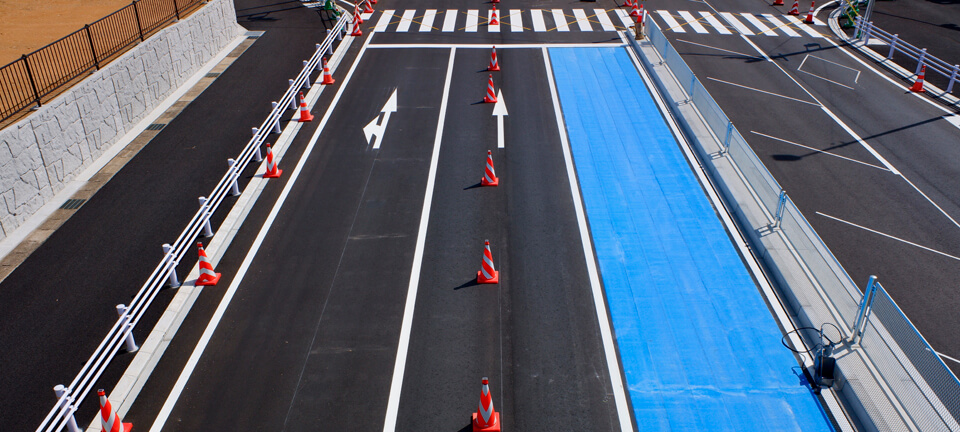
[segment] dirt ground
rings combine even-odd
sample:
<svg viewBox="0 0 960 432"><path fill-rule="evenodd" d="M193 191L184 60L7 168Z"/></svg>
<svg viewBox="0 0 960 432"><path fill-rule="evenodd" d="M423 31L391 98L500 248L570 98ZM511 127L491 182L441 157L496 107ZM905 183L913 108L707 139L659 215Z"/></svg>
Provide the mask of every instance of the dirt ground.
<svg viewBox="0 0 960 432"><path fill-rule="evenodd" d="M85 25L116 11L132 2L128 0L0 0L0 66L8 64L21 56L44 46L81 28Z"/></svg>

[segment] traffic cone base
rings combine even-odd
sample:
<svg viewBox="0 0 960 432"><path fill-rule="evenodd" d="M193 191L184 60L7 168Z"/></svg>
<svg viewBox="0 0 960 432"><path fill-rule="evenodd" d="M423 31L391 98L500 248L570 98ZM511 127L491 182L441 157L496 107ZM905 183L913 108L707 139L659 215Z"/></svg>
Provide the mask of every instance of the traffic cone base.
<svg viewBox="0 0 960 432"><path fill-rule="evenodd" d="M477 271L477 284L499 284L499 271L494 270L492 278L484 278L482 271Z"/></svg>
<svg viewBox="0 0 960 432"><path fill-rule="evenodd" d="M783 0L775 0L773 4L772 2L772 5L784 5L784 4Z"/></svg>
<svg viewBox="0 0 960 432"><path fill-rule="evenodd" d="M298 121L301 122L311 122L314 118L307 107L306 103L305 101L300 103L300 115Z"/></svg>
<svg viewBox="0 0 960 432"><path fill-rule="evenodd" d="M133 427L132 423L124 423L116 412L107 398L103 389L98 390L98 395L100 403L100 415L102 430L104 432L127 432L131 431Z"/></svg>
<svg viewBox="0 0 960 432"><path fill-rule="evenodd" d="M267 148L266 163L267 167L263 178L278 178L282 175L282 171L274 160L274 158L271 146L267 143Z"/></svg>
<svg viewBox="0 0 960 432"><path fill-rule="evenodd" d="M473 432L501 432L499 412L494 412L492 416L492 425L485 428L480 425L477 419L478 416L476 412L472 413L472 418Z"/></svg>
<svg viewBox="0 0 960 432"><path fill-rule="evenodd" d="M221 273L215 273L215 277L210 276L202 273L195 284L197 286L216 286L221 277Z"/></svg>
<svg viewBox="0 0 960 432"><path fill-rule="evenodd" d="M272 172L268 172L263 175L263 178L279 178L282 174L282 169L277 168Z"/></svg>
<svg viewBox="0 0 960 432"><path fill-rule="evenodd" d="M911 92L921 93L925 93L924 85L925 73L925 65L923 65L919 74L916 81L910 89Z"/></svg>
<svg viewBox="0 0 960 432"><path fill-rule="evenodd" d="M221 273L216 273L206 254L202 244L198 242L197 244L199 257L198 264L200 274L195 284L197 286L215 286L221 278Z"/></svg>
<svg viewBox="0 0 960 432"><path fill-rule="evenodd" d="M805 24L812 24L814 23L813 18L814 20L815 4L815 0L811 2L811 6L807 16L806 17L804 21Z"/></svg>
<svg viewBox="0 0 960 432"><path fill-rule="evenodd" d="M333 78L328 66L326 58L322 58L323 66L323 79L321 83L323 85L331 85L335 83L335 79Z"/></svg>
<svg viewBox="0 0 960 432"><path fill-rule="evenodd" d="M499 185L499 178L497 177L493 177L492 181L488 181L485 177L481 179L481 185L484 186L488 186L495 187Z"/></svg>

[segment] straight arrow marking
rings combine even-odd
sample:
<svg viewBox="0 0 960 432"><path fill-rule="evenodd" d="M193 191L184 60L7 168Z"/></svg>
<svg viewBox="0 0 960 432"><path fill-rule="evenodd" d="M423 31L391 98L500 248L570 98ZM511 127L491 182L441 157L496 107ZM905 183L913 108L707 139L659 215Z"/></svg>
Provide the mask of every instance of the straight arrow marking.
<svg viewBox="0 0 960 432"><path fill-rule="evenodd" d="M498 90L497 99L493 111L493 115L497 117L498 133L497 135L498 139L498 148L504 148L504 116L508 115L508 112L504 102L501 90Z"/></svg>
<svg viewBox="0 0 960 432"><path fill-rule="evenodd" d="M366 140L369 144L372 137L377 137L373 143L373 149L379 149L387 125L391 114L397 111L397 89L395 89L381 111L382 116L379 114L369 123L363 128Z"/></svg>

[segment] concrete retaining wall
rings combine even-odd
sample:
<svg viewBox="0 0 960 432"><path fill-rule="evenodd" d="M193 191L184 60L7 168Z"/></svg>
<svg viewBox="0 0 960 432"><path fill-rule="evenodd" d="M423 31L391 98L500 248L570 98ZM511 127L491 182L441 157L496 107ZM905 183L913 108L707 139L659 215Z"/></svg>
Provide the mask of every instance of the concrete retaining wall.
<svg viewBox="0 0 960 432"><path fill-rule="evenodd" d="M162 30L70 89L23 120L0 131L0 239L5 238L81 172L122 137L228 44L245 30L237 24L233 0L212 0L187 18Z"/></svg>

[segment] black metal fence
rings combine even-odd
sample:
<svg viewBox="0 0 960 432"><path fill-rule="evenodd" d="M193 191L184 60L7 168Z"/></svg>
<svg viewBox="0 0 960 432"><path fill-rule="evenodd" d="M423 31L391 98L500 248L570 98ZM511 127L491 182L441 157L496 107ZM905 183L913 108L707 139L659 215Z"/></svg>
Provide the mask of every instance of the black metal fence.
<svg viewBox="0 0 960 432"><path fill-rule="evenodd" d="M179 20L181 16L194 10L208 0L134 0L131 4L65 37L22 57L0 69L0 123L26 109L40 105L54 95L57 90L92 70L100 68L102 64L123 52L129 47L145 39L171 21Z"/></svg>

